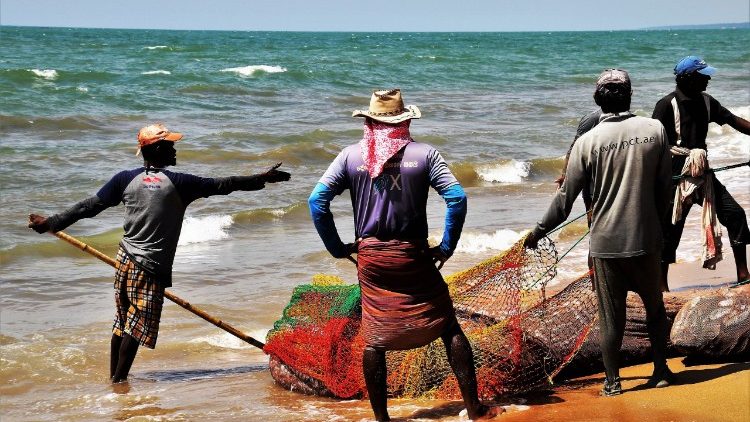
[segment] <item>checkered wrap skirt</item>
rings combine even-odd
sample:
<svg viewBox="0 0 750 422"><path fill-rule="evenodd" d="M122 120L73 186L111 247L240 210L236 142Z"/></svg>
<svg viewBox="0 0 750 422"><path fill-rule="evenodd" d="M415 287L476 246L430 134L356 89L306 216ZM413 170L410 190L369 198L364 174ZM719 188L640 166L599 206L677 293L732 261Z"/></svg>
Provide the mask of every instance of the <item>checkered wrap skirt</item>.
<svg viewBox="0 0 750 422"><path fill-rule="evenodd" d="M127 334L133 337L143 346L153 349L156 343L164 298L164 288L155 277L134 263L121 247L116 257L117 267L114 283L116 311L113 326L113 334L120 336Z"/></svg>

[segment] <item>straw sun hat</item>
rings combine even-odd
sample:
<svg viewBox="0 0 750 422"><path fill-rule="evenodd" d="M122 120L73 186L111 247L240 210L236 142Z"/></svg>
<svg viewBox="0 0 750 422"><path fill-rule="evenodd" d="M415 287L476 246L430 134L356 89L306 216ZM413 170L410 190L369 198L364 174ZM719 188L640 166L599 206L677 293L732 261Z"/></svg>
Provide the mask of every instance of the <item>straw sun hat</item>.
<svg viewBox="0 0 750 422"><path fill-rule="evenodd" d="M377 90L373 92L370 102L368 110L354 110L351 117L368 117L374 120L385 123L399 123L411 119L417 119L421 117L421 113L418 107L412 105L404 106L400 89L393 89L389 90Z"/></svg>

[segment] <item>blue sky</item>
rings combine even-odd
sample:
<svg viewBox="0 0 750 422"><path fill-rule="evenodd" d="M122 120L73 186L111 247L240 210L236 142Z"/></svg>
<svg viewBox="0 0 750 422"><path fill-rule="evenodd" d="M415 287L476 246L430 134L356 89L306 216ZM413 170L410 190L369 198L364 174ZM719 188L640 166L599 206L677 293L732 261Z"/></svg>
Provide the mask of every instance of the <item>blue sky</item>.
<svg viewBox="0 0 750 422"><path fill-rule="evenodd" d="M135 0L124 1L103 0L0 0L0 25L124 28L243 30L336 31L533 31L638 29L659 26L745 22L750 21L750 2L746 0L625 0L615 1L593 0L393 0L389 1L331 0Z"/></svg>

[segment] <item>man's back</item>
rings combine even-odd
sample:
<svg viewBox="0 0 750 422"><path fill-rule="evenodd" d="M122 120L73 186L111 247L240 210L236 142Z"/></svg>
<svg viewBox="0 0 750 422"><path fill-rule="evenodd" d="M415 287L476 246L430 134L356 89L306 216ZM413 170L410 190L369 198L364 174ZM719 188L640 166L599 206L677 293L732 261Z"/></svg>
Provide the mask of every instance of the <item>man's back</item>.
<svg viewBox="0 0 750 422"><path fill-rule="evenodd" d="M663 126L656 120L622 113L603 119L600 124L580 138L572 151L569 169L577 173L580 183L589 184L593 199L591 254L597 257L627 257L659 252L661 245L661 223L668 198L666 194L670 183L670 158Z"/></svg>
<svg viewBox="0 0 750 422"><path fill-rule="evenodd" d="M359 143L344 149L321 178L322 182L339 193L346 189L350 189L354 210L356 237L377 237L381 239L422 239L427 237L427 228L426 205L430 186L439 192L458 183L438 151L430 145L416 142L411 142L387 161L381 174L375 180L371 178L363 161Z"/></svg>

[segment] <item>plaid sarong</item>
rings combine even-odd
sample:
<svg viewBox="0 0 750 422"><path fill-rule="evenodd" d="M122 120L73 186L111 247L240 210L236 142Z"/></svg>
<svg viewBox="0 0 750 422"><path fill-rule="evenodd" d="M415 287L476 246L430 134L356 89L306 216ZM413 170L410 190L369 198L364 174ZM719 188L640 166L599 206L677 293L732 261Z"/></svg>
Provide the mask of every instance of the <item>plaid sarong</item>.
<svg viewBox="0 0 750 422"><path fill-rule="evenodd" d="M113 334L120 336L127 334L133 337L143 346L153 349L156 344L164 297L164 288L153 275L145 271L130 259L129 255L120 248L117 255L117 268L114 281L116 312L113 325Z"/></svg>

